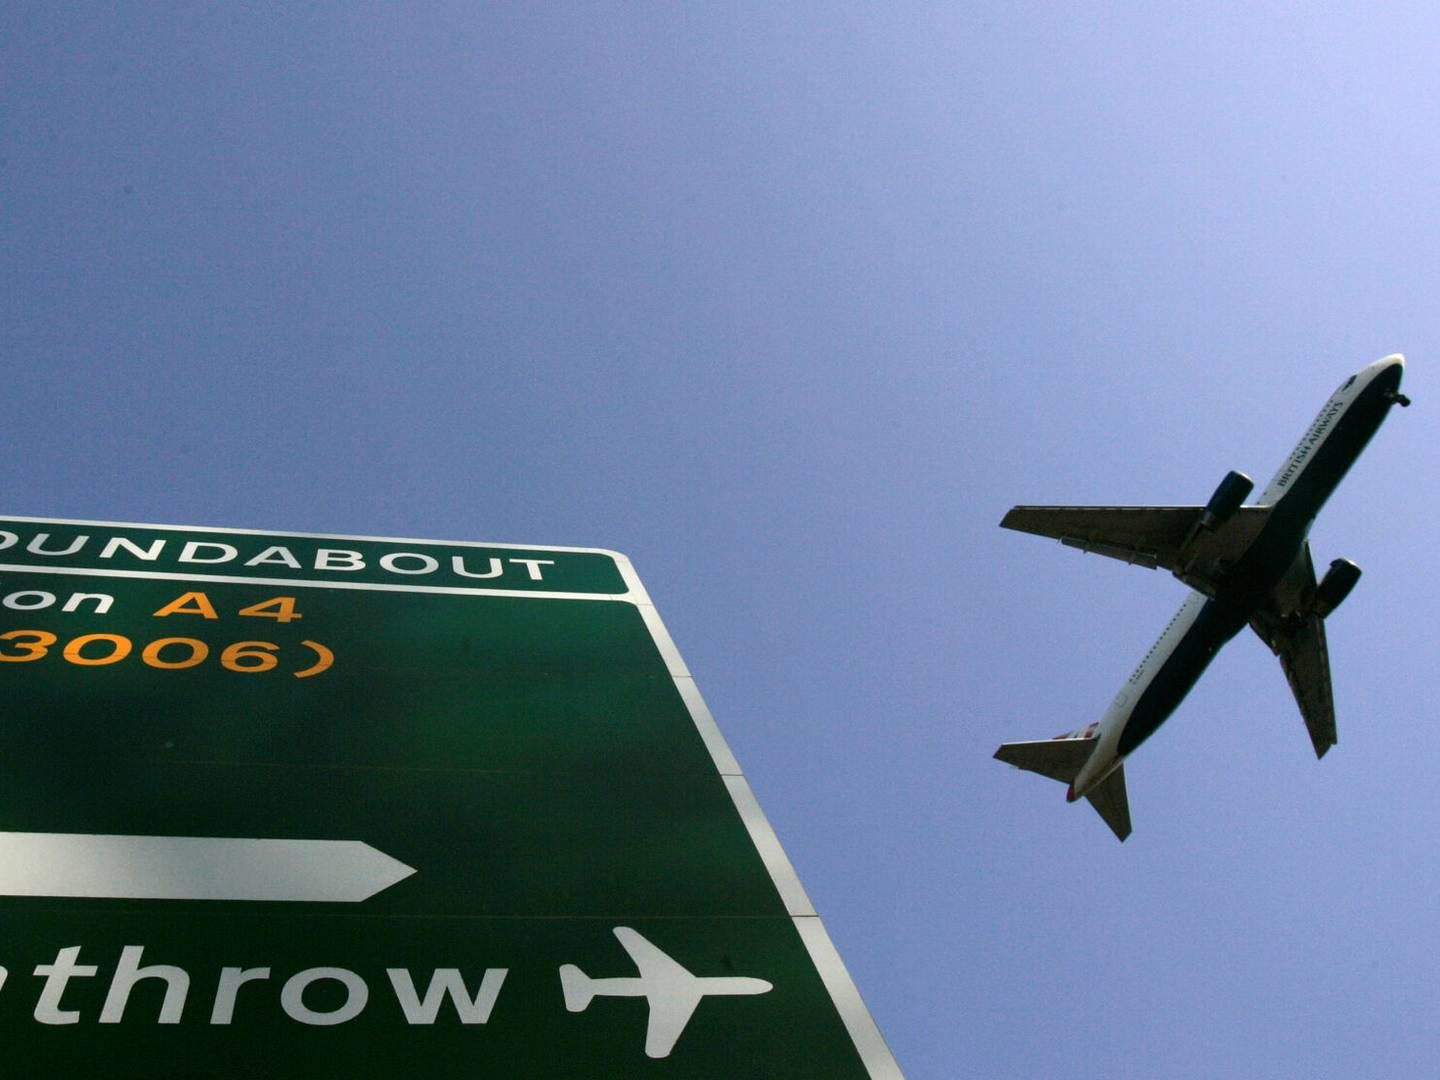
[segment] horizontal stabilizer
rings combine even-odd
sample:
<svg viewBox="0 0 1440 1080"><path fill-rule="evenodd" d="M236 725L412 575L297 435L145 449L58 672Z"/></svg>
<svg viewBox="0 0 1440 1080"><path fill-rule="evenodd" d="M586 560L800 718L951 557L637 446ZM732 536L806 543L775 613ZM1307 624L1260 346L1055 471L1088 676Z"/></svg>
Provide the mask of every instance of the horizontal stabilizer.
<svg viewBox="0 0 1440 1080"><path fill-rule="evenodd" d="M1033 772L1068 785L1073 781L1096 746L1096 739L1064 738L1002 744L993 756L997 759L1024 770Z"/></svg>
<svg viewBox="0 0 1440 1080"><path fill-rule="evenodd" d="M594 981L586 975L575 965L565 964L559 970L565 1004L568 1012L580 1012L586 1009L595 995Z"/></svg>
<svg viewBox="0 0 1440 1080"><path fill-rule="evenodd" d="M1068 785L1072 784L1099 743L1096 737L1063 736L1055 739L1002 744L994 755L996 759ZM1115 768L1104 781L1087 792L1085 797L1120 840L1125 840L1132 831L1123 768L1121 764Z"/></svg>
<svg viewBox="0 0 1440 1080"><path fill-rule="evenodd" d="M1124 841L1132 831L1124 773L1123 764L1114 769L1101 783L1090 790L1085 797L1115 834L1119 840Z"/></svg>

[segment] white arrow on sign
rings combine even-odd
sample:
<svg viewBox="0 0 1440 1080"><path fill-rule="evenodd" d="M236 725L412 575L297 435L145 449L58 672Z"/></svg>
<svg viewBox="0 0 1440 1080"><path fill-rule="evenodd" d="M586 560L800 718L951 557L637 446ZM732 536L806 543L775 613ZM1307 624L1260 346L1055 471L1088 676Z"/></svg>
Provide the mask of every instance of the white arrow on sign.
<svg viewBox="0 0 1440 1080"><path fill-rule="evenodd" d="M360 902L414 874L416 870L361 841L0 832L0 895L142 899L333 902Z"/></svg>

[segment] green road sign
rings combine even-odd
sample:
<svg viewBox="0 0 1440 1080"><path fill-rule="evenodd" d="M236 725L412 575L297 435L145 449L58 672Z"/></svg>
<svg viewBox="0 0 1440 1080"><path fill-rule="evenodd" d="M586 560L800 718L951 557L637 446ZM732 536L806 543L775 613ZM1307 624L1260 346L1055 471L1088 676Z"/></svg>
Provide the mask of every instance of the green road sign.
<svg viewBox="0 0 1440 1080"><path fill-rule="evenodd" d="M0 1032L6 1075L145 1077L834 1077L900 1075L628 560L612 552L15 519L0 519Z"/></svg>

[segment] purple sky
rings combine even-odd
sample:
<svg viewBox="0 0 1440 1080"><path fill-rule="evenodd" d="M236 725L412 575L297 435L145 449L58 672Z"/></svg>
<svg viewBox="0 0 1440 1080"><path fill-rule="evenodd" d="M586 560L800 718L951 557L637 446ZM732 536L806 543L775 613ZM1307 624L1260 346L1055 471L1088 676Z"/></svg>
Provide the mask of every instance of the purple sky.
<svg viewBox="0 0 1440 1080"><path fill-rule="evenodd" d="M1143 5L543 5L10 5L0 22L0 352L4 511L11 514L618 548L633 559L902 1067L910 1077L1418 1077L1436 1065L1440 803L1434 571L1422 545L1436 514L1436 302L1440 289L1440 18L1429 5L1209 6L1180 15ZM1225 650L1184 706L1127 767L1135 834L1124 846L1058 786L989 760L1000 741L1050 736L1095 720L1186 593L1180 583L996 528L1013 502L1202 503L1231 467L1265 482L1340 380L1389 351L1406 352L1413 409L1393 416L1315 526L1316 562L1351 556L1367 575L1329 627L1341 743L1318 765L1277 664L1248 633Z"/></svg>

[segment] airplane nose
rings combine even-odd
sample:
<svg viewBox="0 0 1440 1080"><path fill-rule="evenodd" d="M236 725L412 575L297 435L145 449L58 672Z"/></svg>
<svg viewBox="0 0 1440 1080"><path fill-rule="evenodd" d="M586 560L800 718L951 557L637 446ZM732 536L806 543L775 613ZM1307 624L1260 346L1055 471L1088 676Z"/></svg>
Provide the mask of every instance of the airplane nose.
<svg viewBox="0 0 1440 1080"><path fill-rule="evenodd" d="M1386 357L1376 363L1375 367L1380 368L1378 381L1384 389L1384 397L1388 402L1406 407L1410 404L1410 399L1398 391L1402 381L1405 367L1405 357L1397 353Z"/></svg>
<svg viewBox="0 0 1440 1080"><path fill-rule="evenodd" d="M1358 374L1358 377L1368 380L1391 368L1398 368L1403 371L1405 363L1405 357L1399 353L1393 353L1376 360L1364 366Z"/></svg>

